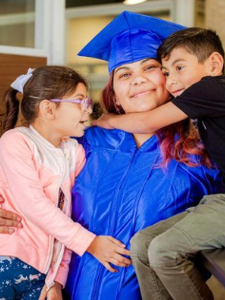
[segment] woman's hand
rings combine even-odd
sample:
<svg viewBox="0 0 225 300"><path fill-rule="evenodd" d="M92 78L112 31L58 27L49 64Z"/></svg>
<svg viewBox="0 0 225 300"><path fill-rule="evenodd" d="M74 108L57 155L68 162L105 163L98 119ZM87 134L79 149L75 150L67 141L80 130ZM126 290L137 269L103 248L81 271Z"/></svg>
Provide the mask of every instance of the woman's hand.
<svg viewBox="0 0 225 300"><path fill-rule="evenodd" d="M56 282L55 283L52 287L51 287L49 291L47 291L47 288L45 284L41 292L41 294L39 298L39 300L45 300L47 297L47 300L63 300L62 295L62 285Z"/></svg>
<svg viewBox="0 0 225 300"><path fill-rule="evenodd" d="M87 252L91 254L105 266L105 268L112 272L118 272L118 270L113 268L110 264L111 263L117 266L122 267L126 267L132 264L131 260L123 256L124 255L130 255L130 251L125 249L125 245L116 239L110 236L97 236L93 241L87 250Z"/></svg>
<svg viewBox="0 0 225 300"><path fill-rule="evenodd" d="M16 230L13 228L11 228L9 227L22 228L22 224L21 222L22 218L18 215L16 214L1 208L0 209L0 234L2 233L7 234L11 234ZM4 199L0 196L0 204L4 203Z"/></svg>
<svg viewBox="0 0 225 300"><path fill-rule="evenodd" d="M117 127L114 127L111 123L111 122L115 117L117 115L110 113L105 113L107 114L102 114L102 115L99 119L95 120L94 119L91 123L92 126L97 126L102 127L108 129L113 129Z"/></svg>

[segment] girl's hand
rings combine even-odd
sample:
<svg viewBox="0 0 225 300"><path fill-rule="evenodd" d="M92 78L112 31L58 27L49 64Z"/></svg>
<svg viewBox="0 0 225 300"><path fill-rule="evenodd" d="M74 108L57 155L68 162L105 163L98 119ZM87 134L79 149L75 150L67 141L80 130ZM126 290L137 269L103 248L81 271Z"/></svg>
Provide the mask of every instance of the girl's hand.
<svg viewBox="0 0 225 300"><path fill-rule="evenodd" d="M45 284L41 292L41 294L39 298L39 300L46 300L44 299L51 300L63 300L62 295L62 287L60 283L55 282L55 284L51 287L49 291L47 293L47 288Z"/></svg>
<svg viewBox="0 0 225 300"><path fill-rule="evenodd" d="M97 126L102 127L108 129L112 129L116 128L111 124L111 120L117 115L115 115L111 113L105 113L107 114L102 114L102 115L99 119L95 120L94 119L91 123L92 126Z"/></svg>
<svg viewBox="0 0 225 300"><path fill-rule="evenodd" d="M122 267L126 267L132 264L131 260L123 256L124 255L130 255L130 251L125 249L125 245L116 239L110 236L97 236L93 241L87 250L87 252L91 254L105 266L105 268L112 272L118 272L118 270L113 268L110 264L111 263L117 266Z"/></svg>
<svg viewBox="0 0 225 300"><path fill-rule="evenodd" d="M45 284L42 289L41 293L39 297L39 300L45 300L47 296L47 288Z"/></svg>
<svg viewBox="0 0 225 300"><path fill-rule="evenodd" d="M0 234L4 233L5 234L11 234L16 230L12 228L9 227L22 228L21 218L20 216L16 214L1 208L0 209ZM3 202L4 204L4 197L3 199L1 195L0 198L0 206Z"/></svg>

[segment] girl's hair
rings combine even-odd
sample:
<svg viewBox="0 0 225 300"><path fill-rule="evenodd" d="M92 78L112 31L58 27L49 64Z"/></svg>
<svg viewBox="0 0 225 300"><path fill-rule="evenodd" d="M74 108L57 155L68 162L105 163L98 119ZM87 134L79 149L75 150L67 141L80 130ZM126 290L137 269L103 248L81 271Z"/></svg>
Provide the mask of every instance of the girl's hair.
<svg viewBox="0 0 225 300"><path fill-rule="evenodd" d="M21 104L21 110L23 117L28 124L34 121L38 114L39 105L42 100L47 99L47 100L61 98L67 95L71 95L76 89L78 84L81 83L87 87L87 83L83 77L73 70L67 67L59 66L43 66L37 68L32 72L32 76L25 85L23 89L23 97L21 102L17 97L17 90L11 88L7 91L5 95L6 107L6 118L4 122L4 130L6 131L15 127L18 118L19 110Z"/></svg>
<svg viewBox="0 0 225 300"><path fill-rule="evenodd" d="M156 132L159 139L160 144L163 158L162 167L166 167L172 158L176 160L176 161L181 162L189 166L196 166L202 164L207 166L211 168L212 164L206 152L204 147L201 143L199 133L190 119L185 120L163 128ZM116 114L125 114L124 110L116 105L115 100L115 94L113 88L113 71L108 83L102 92L102 96L101 103L105 111ZM199 163L193 162L191 155L195 155L199 156Z"/></svg>

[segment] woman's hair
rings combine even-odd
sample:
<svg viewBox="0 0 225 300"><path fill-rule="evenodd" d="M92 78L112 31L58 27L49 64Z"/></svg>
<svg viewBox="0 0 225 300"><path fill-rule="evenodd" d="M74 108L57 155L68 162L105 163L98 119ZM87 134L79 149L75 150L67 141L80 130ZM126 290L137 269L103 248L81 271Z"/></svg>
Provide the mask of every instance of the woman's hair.
<svg viewBox="0 0 225 300"><path fill-rule="evenodd" d="M181 162L189 166L196 166L202 164L212 168L212 164L206 152L204 147L201 143L199 133L190 119L186 119L175 124L170 125L161 129L156 133L159 139L160 144L163 158L162 166L165 167L167 166L171 159L175 159L176 161ZM108 83L102 92L101 104L106 112L117 114L125 114L124 110L116 105L115 100L115 94L113 88L113 71ZM195 155L199 156L199 163L193 162L191 155Z"/></svg>
<svg viewBox="0 0 225 300"><path fill-rule="evenodd" d="M87 87L87 83L83 77L73 70L67 67L59 66L43 66L35 69L32 73L32 77L28 80L23 89L23 96L21 102L17 97L17 90L11 88L5 93L6 109L6 118L4 122L4 130L6 131L15 127L18 118L20 105L23 117L28 124L34 121L38 114L39 106L40 102L45 99L49 100L52 99L61 98L67 95L71 95L76 89L78 84L81 83Z"/></svg>
<svg viewBox="0 0 225 300"><path fill-rule="evenodd" d="M125 112L122 107L117 105L115 99L115 93L113 87L113 81L114 73L113 71L110 75L109 81L105 88L103 89L101 97L101 101L100 103L104 111L112 113L117 114L125 114Z"/></svg>

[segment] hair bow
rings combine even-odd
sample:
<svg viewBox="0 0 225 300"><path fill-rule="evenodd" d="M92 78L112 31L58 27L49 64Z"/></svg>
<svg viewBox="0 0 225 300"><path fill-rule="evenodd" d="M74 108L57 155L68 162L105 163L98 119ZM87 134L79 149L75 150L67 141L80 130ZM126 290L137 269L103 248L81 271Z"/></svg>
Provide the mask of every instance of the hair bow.
<svg viewBox="0 0 225 300"><path fill-rule="evenodd" d="M30 68L29 68L27 72L27 74L20 75L11 85L11 87L20 92L23 93L23 89L25 85L28 81L33 75L32 72L35 70Z"/></svg>

